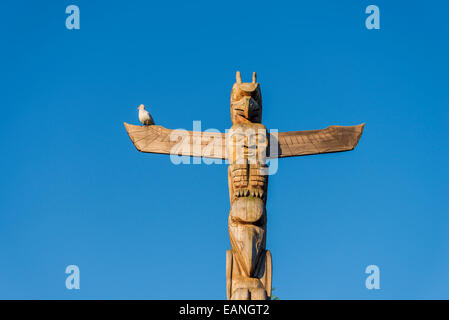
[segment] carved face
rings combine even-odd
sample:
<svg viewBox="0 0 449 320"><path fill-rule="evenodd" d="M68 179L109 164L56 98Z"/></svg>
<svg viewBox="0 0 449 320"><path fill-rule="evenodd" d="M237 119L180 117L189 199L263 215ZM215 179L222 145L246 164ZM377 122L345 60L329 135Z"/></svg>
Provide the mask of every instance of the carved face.
<svg viewBox="0 0 449 320"><path fill-rule="evenodd" d="M244 123L240 123L232 126L227 135L227 150L230 163L239 164L243 164L247 163L254 164L265 164L268 142L266 128L262 124Z"/></svg>
<svg viewBox="0 0 449 320"><path fill-rule="evenodd" d="M231 93L231 119L233 124L242 123L261 123L262 119L262 103L260 87L256 80L255 72L253 75L253 83L242 83L241 80L240 72L237 72L236 78L236 82L233 86Z"/></svg>

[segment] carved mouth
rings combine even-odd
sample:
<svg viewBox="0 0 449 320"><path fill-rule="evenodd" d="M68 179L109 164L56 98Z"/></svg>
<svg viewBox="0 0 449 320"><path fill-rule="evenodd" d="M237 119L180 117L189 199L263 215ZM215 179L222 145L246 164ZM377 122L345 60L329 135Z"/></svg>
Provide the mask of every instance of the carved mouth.
<svg viewBox="0 0 449 320"><path fill-rule="evenodd" d="M252 222L243 220L237 217L231 217L230 219L232 224L246 225L250 225L259 227L263 227L265 224L265 220L263 215L259 220Z"/></svg>

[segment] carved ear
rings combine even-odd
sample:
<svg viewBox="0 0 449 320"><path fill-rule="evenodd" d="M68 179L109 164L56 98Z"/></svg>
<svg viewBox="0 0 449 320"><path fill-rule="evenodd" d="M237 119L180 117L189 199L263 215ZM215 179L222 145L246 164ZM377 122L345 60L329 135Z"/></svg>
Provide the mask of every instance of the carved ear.
<svg viewBox="0 0 449 320"><path fill-rule="evenodd" d="M241 75L240 71L237 71L236 74L236 82L239 84L243 83L242 82Z"/></svg>
<svg viewBox="0 0 449 320"><path fill-rule="evenodd" d="M257 81L257 77L256 72L253 72L252 84L253 83L254 85Z"/></svg>

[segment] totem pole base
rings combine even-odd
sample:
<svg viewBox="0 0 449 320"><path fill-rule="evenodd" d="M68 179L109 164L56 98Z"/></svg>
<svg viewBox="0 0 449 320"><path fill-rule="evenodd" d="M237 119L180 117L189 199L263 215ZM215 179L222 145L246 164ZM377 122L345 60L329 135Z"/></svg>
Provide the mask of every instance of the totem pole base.
<svg viewBox="0 0 449 320"><path fill-rule="evenodd" d="M258 263L259 267L255 274L255 277L248 277L242 274L237 262L231 250L227 250L226 257L226 274L227 296L227 300L267 300L271 299L272 273L272 262L270 250L266 250L262 257L261 261Z"/></svg>

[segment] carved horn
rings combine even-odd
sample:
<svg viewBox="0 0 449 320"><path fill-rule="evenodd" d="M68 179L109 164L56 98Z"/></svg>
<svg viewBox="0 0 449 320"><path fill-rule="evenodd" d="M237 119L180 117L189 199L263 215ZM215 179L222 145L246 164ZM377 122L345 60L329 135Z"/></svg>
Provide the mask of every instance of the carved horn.
<svg viewBox="0 0 449 320"><path fill-rule="evenodd" d="M253 72L252 82L254 85L257 81L257 76L256 72Z"/></svg>
<svg viewBox="0 0 449 320"><path fill-rule="evenodd" d="M236 81L238 84L242 83L241 75L240 71L237 71L236 74Z"/></svg>

